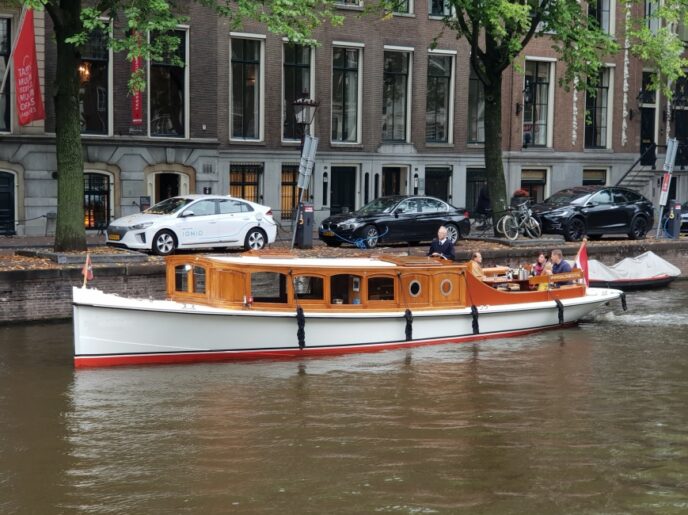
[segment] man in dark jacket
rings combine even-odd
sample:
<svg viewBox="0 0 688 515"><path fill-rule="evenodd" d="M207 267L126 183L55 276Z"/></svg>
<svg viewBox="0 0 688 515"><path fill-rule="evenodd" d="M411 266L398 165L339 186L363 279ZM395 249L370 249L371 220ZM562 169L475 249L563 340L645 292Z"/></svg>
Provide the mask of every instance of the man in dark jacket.
<svg viewBox="0 0 688 515"><path fill-rule="evenodd" d="M438 257L442 257L449 260L455 260L455 255L454 246L450 239L447 236L447 227L441 226L438 231L437 238L433 239L427 254L429 256Z"/></svg>

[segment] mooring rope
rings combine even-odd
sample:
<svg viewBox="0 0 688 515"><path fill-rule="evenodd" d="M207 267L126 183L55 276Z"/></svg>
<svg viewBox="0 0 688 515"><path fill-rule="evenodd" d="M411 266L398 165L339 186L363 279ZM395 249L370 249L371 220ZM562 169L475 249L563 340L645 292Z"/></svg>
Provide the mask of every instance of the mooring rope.
<svg viewBox="0 0 688 515"><path fill-rule="evenodd" d="M364 249L368 248L366 244L367 238L358 238L355 240L349 240L340 235L336 231L332 231L335 236L339 239L346 243L352 244L353 245L360 249ZM379 240L390 231L387 226L385 230L382 234L378 235L377 239Z"/></svg>

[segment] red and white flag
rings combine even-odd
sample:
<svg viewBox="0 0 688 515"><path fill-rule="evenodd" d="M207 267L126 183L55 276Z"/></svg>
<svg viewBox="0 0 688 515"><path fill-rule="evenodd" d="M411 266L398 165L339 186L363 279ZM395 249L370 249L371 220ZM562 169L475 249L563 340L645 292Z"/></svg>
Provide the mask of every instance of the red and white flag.
<svg viewBox="0 0 688 515"><path fill-rule="evenodd" d="M589 270L588 263L587 244L587 240L583 239L575 260L576 267L582 270L584 274L584 279L586 286L589 286Z"/></svg>
<svg viewBox="0 0 688 515"><path fill-rule="evenodd" d="M83 277L84 275L84 287L88 281L90 281L94 278L90 254L87 253L86 260L83 267L82 272Z"/></svg>
<svg viewBox="0 0 688 515"><path fill-rule="evenodd" d="M18 119L20 125L25 125L35 120L45 119L45 113L41 93L36 54L33 11L29 8L25 15L19 34L13 57L13 67L15 82L16 98Z"/></svg>

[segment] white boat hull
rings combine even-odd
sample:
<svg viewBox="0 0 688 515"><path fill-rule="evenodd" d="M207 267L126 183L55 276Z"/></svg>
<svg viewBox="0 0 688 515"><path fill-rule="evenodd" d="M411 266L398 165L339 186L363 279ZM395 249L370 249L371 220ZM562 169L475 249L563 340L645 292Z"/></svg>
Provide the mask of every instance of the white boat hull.
<svg viewBox="0 0 688 515"><path fill-rule="evenodd" d="M74 288L75 366L85 367L153 363L164 363L285 357L372 351L410 346L481 339L523 334L574 323L600 306L622 295L618 290L589 288L585 296L561 301L563 310L553 301L491 306L478 306L478 316L474 317L470 308L416 311L411 322L406 321L404 309L394 312L313 312L306 308L301 347L297 333L300 326L295 312L222 309L174 302L124 298L94 290Z"/></svg>

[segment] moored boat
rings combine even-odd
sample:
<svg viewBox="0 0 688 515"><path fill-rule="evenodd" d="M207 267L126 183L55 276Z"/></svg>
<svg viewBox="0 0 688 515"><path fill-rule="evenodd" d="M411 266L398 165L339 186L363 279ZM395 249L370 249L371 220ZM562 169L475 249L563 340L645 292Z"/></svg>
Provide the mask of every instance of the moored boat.
<svg viewBox="0 0 688 515"><path fill-rule="evenodd" d="M608 266L596 260L589 260L588 264L590 285L596 287L603 287L624 290L635 290L665 287L681 274L681 270L649 250L639 256L626 258L612 266Z"/></svg>
<svg viewBox="0 0 688 515"><path fill-rule="evenodd" d="M495 288L472 275L465 264L430 258L380 256L376 258L322 259L248 255L239 257L179 255L167 258L167 300L132 299L85 288L74 288L75 366L80 367L292 357L372 351L411 346L464 341L523 334L574 323L602 305L623 295L619 290L587 288L581 283L582 271L513 281L519 291ZM536 286L545 281L553 287L538 292ZM501 288L508 287L509 279L503 280Z"/></svg>

